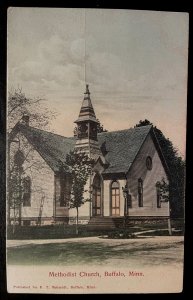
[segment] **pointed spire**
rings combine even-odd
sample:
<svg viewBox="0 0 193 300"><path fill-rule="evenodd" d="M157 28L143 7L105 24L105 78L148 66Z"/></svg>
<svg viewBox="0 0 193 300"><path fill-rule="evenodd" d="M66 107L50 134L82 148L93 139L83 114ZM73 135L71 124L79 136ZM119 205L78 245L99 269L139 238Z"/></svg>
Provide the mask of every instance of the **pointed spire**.
<svg viewBox="0 0 193 300"><path fill-rule="evenodd" d="M78 119L74 122L77 123L78 123L82 121L92 121L96 123L98 123L92 104L90 97L89 85L87 83L86 86L86 90L84 94L84 98L82 104Z"/></svg>
<svg viewBox="0 0 193 300"><path fill-rule="evenodd" d="M90 85L86 84L86 92L83 94L87 94L90 95L89 86Z"/></svg>

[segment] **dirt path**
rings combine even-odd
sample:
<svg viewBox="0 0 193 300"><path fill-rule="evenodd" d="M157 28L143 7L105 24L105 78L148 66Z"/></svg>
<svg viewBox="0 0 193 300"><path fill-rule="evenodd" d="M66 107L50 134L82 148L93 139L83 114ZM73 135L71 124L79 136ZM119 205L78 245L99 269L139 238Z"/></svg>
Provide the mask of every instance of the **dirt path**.
<svg viewBox="0 0 193 300"><path fill-rule="evenodd" d="M89 237L77 238L57 239L51 239L43 240L39 239L35 240L7 240L7 248L13 247L17 247L26 245L30 245L55 244L66 243L71 242L76 243L80 242L85 243L104 243L110 245L132 244L134 243L141 244L145 243L145 244L149 243L152 244L159 243L157 244L166 243L173 243L180 242L184 240L184 236L154 236L150 237L142 237L135 239L110 239L99 237Z"/></svg>

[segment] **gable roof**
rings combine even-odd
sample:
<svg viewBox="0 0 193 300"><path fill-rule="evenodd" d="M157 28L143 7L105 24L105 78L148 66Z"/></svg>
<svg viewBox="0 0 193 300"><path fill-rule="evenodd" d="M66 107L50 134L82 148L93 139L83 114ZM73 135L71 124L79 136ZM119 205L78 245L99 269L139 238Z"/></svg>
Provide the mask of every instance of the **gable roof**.
<svg viewBox="0 0 193 300"><path fill-rule="evenodd" d="M54 172L59 171L60 165L61 167L61 162L65 163L65 158L68 153L72 150L74 149L75 142L75 138L71 137L69 138L49 132L42 130L29 126L24 125L20 123L17 123L14 129L14 133L15 135L18 131L22 133L46 162Z"/></svg>
<svg viewBox="0 0 193 300"><path fill-rule="evenodd" d="M105 156L105 160L108 164L102 174L123 173L128 172L144 142L148 134L153 132L151 124L146 126L143 126L129 129L111 132L103 132L98 134L98 140L102 150ZM65 158L68 153L73 150L75 145L76 139L75 137L64 137L60 135L49 132L19 123L17 123L11 134L14 135L19 131L23 134L38 152L54 172L60 171L59 170L61 163L65 163ZM158 144L157 149L162 160L162 161L167 173L168 169ZM157 144L157 141L154 137L154 143Z"/></svg>
<svg viewBox="0 0 193 300"><path fill-rule="evenodd" d="M153 126L149 125L147 126L137 127L119 131L109 132L105 132L98 134L98 139L100 144L105 146L107 154L106 154L105 158L109 163L108 168L104 170L103 174L118 173L127 173L134 160L142 145L150 131Z"/></svg>

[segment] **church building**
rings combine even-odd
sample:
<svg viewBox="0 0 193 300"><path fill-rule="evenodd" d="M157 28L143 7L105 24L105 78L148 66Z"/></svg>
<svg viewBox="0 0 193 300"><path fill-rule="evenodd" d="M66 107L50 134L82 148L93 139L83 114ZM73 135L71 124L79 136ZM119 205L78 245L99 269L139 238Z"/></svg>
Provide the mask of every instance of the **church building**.
<svg viewBox="0 0 193 300"><path fill-rule="evenodd" d="M87 85L79 115L75 121L77 129L73 137L66 137L35 128L30 126L29 116L23 116L22 120L16 124L9 136L10 170L10 177L18 177L22 187L21 191L16 190L11 192L11 186L9 194L9 222L13 223L15 218L23 225L75 224L76 218L76 209L69 208L71 185L68 174L61 173L61 163L65 164L66 155L75 148L84 152L95 161L93 171L88 181L88 191L86 197L90 197L90 201L85 202L79 209L79 223L95 226L106 226L110 228L118 227L126 216L132 222L147 222L169 219L169 202L162 201L157 183L164 179L168 184L169 180L169 171L158 142L151 125L138 127L115 131L98 133L98 122L92 104L88 85ZM19 205L13 204L17 196L22 199Z"/></svg>

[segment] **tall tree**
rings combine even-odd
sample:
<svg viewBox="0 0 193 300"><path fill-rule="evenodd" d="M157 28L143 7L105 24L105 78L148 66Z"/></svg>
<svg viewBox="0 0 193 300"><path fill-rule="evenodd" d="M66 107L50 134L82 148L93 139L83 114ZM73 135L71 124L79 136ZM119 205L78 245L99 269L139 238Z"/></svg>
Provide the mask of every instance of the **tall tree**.
<svg viewBox="0 0 193 300"><path fill-rule="evenodd" d="M23 115L28 115L30 118L30 124L35 127L42 129L43 128L48 128L49 123L51 119L55 118L56 114L56 112L52 111L50 111L46 105L46 100L38 97L37 98L33 98L27 97L21 88L16 89L11 89L8 93L7 110L8 124L7 128L9 133L11 130L17 122L21 119Z"/></svg>
<svg viewBox="0 0 193 300"><path fill-rule="evenodd" d="M76 234L78 234L79 213L79 209L85 202L90 201L90 197L86 198L84 198L84 193L89 191L85 190L85 186L88 180L89 176L92 172L92 169L94 164L94 160L90 159L87 154L78 152L76 149L72 151L66 156L66 161L64 166L63 167L64 171L69 173L70 179L71 177L71 182L72 186L71 187L70 204L70 208L75 208L76 210Z"/></svg>
<svg viewBox="0 0 193 300"><path fill-rule="evenodd" d="M19 88L10 90L8 94L7 107L7 113L8 121L7 123L8 137L7 158L8 162L7 183L8 181L7 206L7 220L10 225L10 211L13 210L14 212L13 222L14 226L17 222L21 225L21 214L20 216L22 202L23 188L23 180L26 174L26 168L24 167L24 163L27 162L27 169L34 168L40 169L44 167L41 162L36 159L34 160L35 155L33 147L28 143L26 141L23 136L19 135L16 137L10 133L14 127L21 119L23 115L28 115L30 119L30 125L41 129L44 128L48 128L49 123L51 119L55 118L56 114L55 112L49 110L46 106L45 100L40 98L31 98L26 96L22 89ZM22 163L19 165L15 158L14 153L17 147L16 155L18 152L22 157ZM37 187L39 191L42 187Z"/></svg>
<svg viewBox="0 0 193 300"><path fill-rule="evenodd" d="M14 161L12 169L9 173L10 173L8 184L9 190L8 188L9 202L9 209L12 208L13 210L13 234L15 230L16 221L18 218L19 222L19 225L21 225L21 218L20 213L21 215L21 208L20 210L22 195L23 190L22 183L22 178L23 168L22 166L24 159L23 151L22 153L19 149L14 156Z"/></svg>
<svg viewBox="0 0 193 300"><path fill-rule="evenodd" d="M175 148L173 144L169 139L165 137L161 130L159 129L155 126L153 126L154 131L157 138L163 154L171 174L169 189L171 212L171 216L175 218L176 217L184 217L184 209L185 177L185 162L179 154L177 149ZM138 124L137 123L135 127L137 127L149 125L153 125L149 120L145 119L144 121L140 120Z"/></svg>
<svg viewBox="0 0 193 300"><path fill-rule="evenodd" d="M99 133L103 132L107 132L106 128L105 130L103 126L97 118L98 123L97 126L97 132Z"/></svg>

